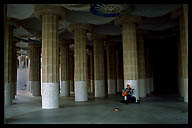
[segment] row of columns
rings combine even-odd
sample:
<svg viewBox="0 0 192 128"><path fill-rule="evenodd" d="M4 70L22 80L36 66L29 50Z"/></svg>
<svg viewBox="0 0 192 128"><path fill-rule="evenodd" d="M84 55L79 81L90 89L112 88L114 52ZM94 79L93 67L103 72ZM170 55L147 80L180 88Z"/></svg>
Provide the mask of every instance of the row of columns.
<svg viewBox="0 0 192 128"><path fill-rule="evenodd" d="M46 109L59 108L59 51L58 28L58 22L61 17L65 15L65 9L61 7L56 7L48 5L46 8L42 6L37 7L35 11L35 15L42 20L42 108ZM115 25L122 25L122 35L123 43L122 41L123 55L123 76L117 78L124 78L124 89L128 83L135 89L136 100L139 100L139 97L143 97L147 94L153 91L153 87L147 86L151 84L145 82L151 75L150 65L149 65L143 55L144 50L143 47L143 37L139 37L136 41L136 24L140 23L142 22L141 17L133 16L129 15L129 16L120 17L115 20ZM68 28L69 32L74 32L74 81L75 101L88 101L88 76L87 61L86 46L87 44L86 33L91 30L91 25L77 23L75 24L71 24ZM105 37L93 37L94 47L94 91L95 97L102 97L105 95L104 68L104 41ZM12 66L8 66L12 63L12 41L13 33L12 35L13 28L7 25L5 31L6 38L5 43L5 53L5 65L9 64L5 69L5 92L6 104L11 104L11 94L10 96L12 79ZM68 54L69 49L63 42L60 47L61 55L61 96L69 96L69 88L72 88L72 80L73 75L69 77L69 70L65 70L68 68L73 72L73 67L67 62L72 62L73 55ZM40 48L30 44L30 66L30 77L30 81L33 95L40 95L40 79L39 75L40 67L38 63L40 63ZM117 55L119 56L119 51L116 54L114 46L107 44L107 60L108 94L115 94L121 89L117 89L116 84L117 75L116 70L116 65L121 65L115 61ZM181 39L185 45L185 43L187 38L185 37L186 27L181 26ZM185 67L187 63L187 59L185 58L182 64L183 78L188 78ZM182 46L181 52L183 57L186 52L187 45ZM145 58L148 55L146 51ZM186 18L184 23L186 24ZM120 68L117 68L118 72Z"/></svg>

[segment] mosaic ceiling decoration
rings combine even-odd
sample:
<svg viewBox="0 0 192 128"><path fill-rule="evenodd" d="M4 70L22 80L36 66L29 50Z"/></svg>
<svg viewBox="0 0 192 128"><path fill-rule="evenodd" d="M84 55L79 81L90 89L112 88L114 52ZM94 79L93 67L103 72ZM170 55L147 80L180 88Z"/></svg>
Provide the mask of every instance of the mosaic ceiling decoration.
<svg viewBox="0 0 192 128"><path fill-rule="evenodd" d="M91 4L90 11L91 13L98 16L111 17L116 17L130 14L131 13L132 13L135 7L133 4Z"/></svg>

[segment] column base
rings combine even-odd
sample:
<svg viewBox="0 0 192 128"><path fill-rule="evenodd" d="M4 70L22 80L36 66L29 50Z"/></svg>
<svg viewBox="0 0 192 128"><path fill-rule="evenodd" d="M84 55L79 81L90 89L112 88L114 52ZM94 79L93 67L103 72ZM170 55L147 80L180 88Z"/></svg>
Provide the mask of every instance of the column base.
<svg viewBox="0 0 192 128"><path fill-rule="evenodd" d="M50 109L59 108L59 83L42 83L42 108L45 109Z"/></svg>
<svg viewBox="0 0 192 128"><path fill-rule="evenodd" d="M184 102L188 102L188 77L187 79L183 79L184 87Z"/></svg>
<svg viewBox="0 0 192 128"><path fill-rule="evenodd" d="M127 88L127 84L129 84L132 89L134 89L132 96L135 96L136 98L136 103L138 99L139 101L139 96L138 92L139 94L138 89L138 80L124 80L124 88Z"/></svg>
<svg viewBox="0 0 192 128"><path fill-rule="evenodd" d="M13 83L5 83L4 88L4 101L5 105L11 105L12 103L12 89Z"/></svg>
<svg viewBox="0 0 192 128"><path fill-rule="evenodd" d="M123 79L117 79L117 92L122 92L123 86Z"/></svg>
<svg viewBox="0 0 192 128"><path fill-rule="evenodd" d="M139 79L138 82L138 86L139 90L138 88L139 92L139 97L146 97L146 91L145 87L146 89L145 84L145 79Z"/></svg>
<svg viewBox="0 0 192 128"><path fill-rule="evenodd" d="M75 101L88 101L88 92L87 81L75 81Z"/></svg>
<svg viewBox="0 0 192 128"><path fill-rule="evenodd" d="M105 88L104 84L105 86L104 80L97 80L93 81L95 82L95 97L105 97Z"/></svg>
<svg viewBox="0 0 192 128"><path fill-rule="evenodd" d="M69 81L61 81L61 85L60 85L61 87L60 90L61 88L60 92L60 96L70 96L70 88Z"/></svg>
<svg viewBox="0 0 192 128"><path fill-rule="evenodd" d="M30 81L32 93L32 96L41 96L41 88L40 81Z"/></svg>

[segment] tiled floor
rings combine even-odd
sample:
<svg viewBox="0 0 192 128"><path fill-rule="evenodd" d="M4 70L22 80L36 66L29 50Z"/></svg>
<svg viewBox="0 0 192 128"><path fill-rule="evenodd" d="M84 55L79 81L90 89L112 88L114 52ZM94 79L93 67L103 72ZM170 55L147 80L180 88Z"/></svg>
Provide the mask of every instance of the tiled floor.
<svg viewBox="0 0 192 128"><path fill-rule="evenodd" d="M46 123L61 124L83 124L81 123L88 124L188 124L188 103L184 103L182 98L173 96L168 97L164 96L158 97L152 96L141 99L141 104L127 104L119 103L122 98L120 95L110 97L95 99L90 95L88 102L74 102L74 94L70 97L60 97L60 109L45 110L41 108L41 97L34 97L27 91L22 90L18 92L17 98L13 101L14 105L6 106L5 113L6 122L12 124L31 124L38 123L42 124ZM114 108L120 108L117 112L113 111Z"/></svg>

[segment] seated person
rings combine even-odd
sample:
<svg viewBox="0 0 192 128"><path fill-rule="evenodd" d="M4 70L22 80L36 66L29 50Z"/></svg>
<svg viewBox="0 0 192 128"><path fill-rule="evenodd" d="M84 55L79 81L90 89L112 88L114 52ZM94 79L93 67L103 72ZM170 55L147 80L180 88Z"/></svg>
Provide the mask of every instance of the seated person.
<svg viewBox="0 0 192 128"><path fill-rule="evenodd" d="M132 92L133 94L133 89L131 89L129 84L127 84L127 89L126 87L123 91L122 89L122 95L125 96L126 96L126 100L125 102L127 105L131 97Z"/></svg>

